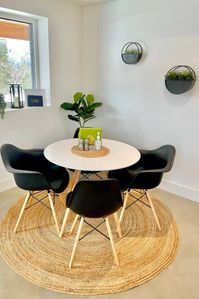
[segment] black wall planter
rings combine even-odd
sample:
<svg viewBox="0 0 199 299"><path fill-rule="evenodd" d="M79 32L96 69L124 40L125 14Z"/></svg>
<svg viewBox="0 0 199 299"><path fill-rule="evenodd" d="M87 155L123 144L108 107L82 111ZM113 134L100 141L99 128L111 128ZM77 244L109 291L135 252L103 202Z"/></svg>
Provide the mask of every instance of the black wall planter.
<svg viewBox="0 0 199 299"><path fill-rule="evenodd" d="M142 56L143 52L142 46L139 43L135 42L127 42L123 47L121 53L122 60L127 64L135 64L139 62Z"/></svg>
<svg viewBox="0 0 199 299"><path fill-rule="evenodd" d="M196 79L196 75L194 71L191 67L184 65L179 65L170 69L167 73L165 77L165 85L168 90L169 91L174 94L181 94L189 90L194 86Z"/></svg>

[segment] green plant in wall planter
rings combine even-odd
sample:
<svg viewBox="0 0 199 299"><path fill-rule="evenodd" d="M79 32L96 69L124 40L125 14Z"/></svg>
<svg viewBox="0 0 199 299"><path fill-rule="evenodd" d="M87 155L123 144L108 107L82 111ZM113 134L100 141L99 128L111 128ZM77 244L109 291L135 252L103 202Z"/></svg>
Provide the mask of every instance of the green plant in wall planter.
<svg viewBox="0 0 199 299"><path fill-rule="evenodd" d="M0 111L1 119L3 119L5 114L6 105L7 105L4 99L4 94L0 93Z"/></svg>
<svg viewBox="0 0 199 299"><path fill-rule="evenodd" d="M68 102L64 102L59 106L63 109L67 111L72 111L76 113L74 115L68 114L68 118L73 121L78 122L80 127L84 127L85 123L94 118L96 118L95 117L94 113L96 108L102 106L102 102L95 102L95 96L91 94L85 95L81 92L78 92L73 95L73 103Z"/></svg>
<svg viewBox="0 0 199 299"><path fill-rule="evenodd" d="M123 47L121 53L122 60L127 64L135 64L140 61L141 57L142 57L143 51L142 47L139 43L135 42L127 42Z"/></svg>
<svg viewBox="0 0 199 299"><path fill-rule="evenodd" d="M189 90L194 86L196 79L196 75L194 71L191 67L183 65L179 65L174 67L168 71L165 77L165 84L167 88L171 93L176 94L180 94L185 92Z"/></svg>

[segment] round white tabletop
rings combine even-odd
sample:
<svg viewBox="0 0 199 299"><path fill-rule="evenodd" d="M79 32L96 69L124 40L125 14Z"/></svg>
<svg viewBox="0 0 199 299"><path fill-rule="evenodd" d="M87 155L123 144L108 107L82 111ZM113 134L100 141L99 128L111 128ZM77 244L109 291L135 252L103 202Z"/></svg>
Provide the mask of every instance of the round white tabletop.
<svg viewBox="0 0 199 299"><path fill-rule="evenodd" d="M105 171L119 169L124 168L136 163L140 158L140 154L138 150L132 146L125 143L113 140L105 139L102 140L103 146L107 147L110 151L108 155L100 157L94 158L81 157L73 153L71 149L74 145L77 145L78 140L74 138L59 141L52 144L48 145L44 151L44 154L47 159L52 162L63 167L77 170L90 171Z"/></svg>

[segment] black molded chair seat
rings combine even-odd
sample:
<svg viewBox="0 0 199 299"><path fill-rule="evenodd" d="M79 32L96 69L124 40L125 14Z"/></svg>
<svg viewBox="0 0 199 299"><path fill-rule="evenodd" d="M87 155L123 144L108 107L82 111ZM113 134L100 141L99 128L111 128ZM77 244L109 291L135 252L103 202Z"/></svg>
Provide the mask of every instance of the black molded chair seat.
<svg viewBox="0 0 199 299"><path fill-rule="evenodd" d="M60 234L60 237L62 237L67 221L70 209L76 214L75 220L71 229L70 233L72 233L76 222L79 216L81 216L81 219L77 234L76 239L70 261L69 268L71 268L73 261L78 241L80 236L81 230L85 217L94 218L98 218L105 217L106 224L108 232L112 247L113 253L118 266L118 260L114 244L110 226L108 216L113 214L114 215L119 235L121 238L121 231L117 214L117 210L122 206L122 199L121 192L118 181L114 179L109 179L107 180L83 180L78 182L75 187L73 191L67 195L66 202L67 209L66 210Z"/></svg>
<svg viewBox="0 0 199 299"><path fill-rule="evenodd" d="M123 217L127 202L128 197L131 189L143 189L144 193L140 197L146 196L149 201L155 218L158 226L159 230L161 230L161 228L151 199L147 193L147 190L157 187L160 183L162 179L164 173L170 171L173 165L175 157L175 150L174 146L170 145L165 145L153 150L140 150L141 156L140 160L135 164L131 166L124 169L119 170L109 171L108 177L117 179L120 185L121 190L127 192L124 202L123 208L120 217L120 223Z"/></svg>
<svg viewBox="0 0 199 299"><path fill-rule="evenodd" d="M59 166L52 163L46 159L43 153L43 149L36 149L24 150L17 147L11 144L4 144L1 148L1 153L3 162L7 170L14 175L16 185L22 189L27 190L28 192L23 205L14 231L16 232L18 226L26 206L31 196L34 196L34 191L47 190L50 203L53 215L56 225L59 234L59 228L57 219L52 199L50 193L59 193L63 192L66 188L68 184L69 180L69 175L65 168Z"/></svg>

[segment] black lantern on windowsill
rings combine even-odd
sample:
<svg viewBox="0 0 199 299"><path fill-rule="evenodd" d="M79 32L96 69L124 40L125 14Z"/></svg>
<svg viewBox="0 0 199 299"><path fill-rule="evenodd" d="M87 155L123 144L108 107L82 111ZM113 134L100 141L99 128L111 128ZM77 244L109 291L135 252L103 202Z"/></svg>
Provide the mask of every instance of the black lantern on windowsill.
<svg viewBox="0 0 199 299"><path fill-rule="evenodd" d="M10 84L10 90L11 104L11 108L23 108L24 106L23 107L22 93L22 89L21 84Z"/></svg>

